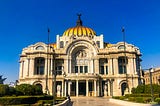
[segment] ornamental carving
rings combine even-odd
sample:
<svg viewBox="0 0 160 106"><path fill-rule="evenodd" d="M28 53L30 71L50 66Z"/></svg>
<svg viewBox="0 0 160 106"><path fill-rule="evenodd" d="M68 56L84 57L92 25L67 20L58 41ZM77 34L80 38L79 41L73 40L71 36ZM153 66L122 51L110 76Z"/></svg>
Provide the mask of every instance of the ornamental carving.
<svg viewBox="0 0 160 106"><path fill-rule="evenodd" d="M87 55L86 51L82 50L78 51L76 54L76 58L82 58L87 57Z"/></svg>

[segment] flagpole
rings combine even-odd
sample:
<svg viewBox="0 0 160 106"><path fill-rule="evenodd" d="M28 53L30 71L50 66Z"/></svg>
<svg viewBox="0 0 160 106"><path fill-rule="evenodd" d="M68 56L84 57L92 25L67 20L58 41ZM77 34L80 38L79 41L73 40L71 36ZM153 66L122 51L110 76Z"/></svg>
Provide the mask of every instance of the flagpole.
<svg viewBox="0 0 160 106"><path fill-rule="evenodd" d="M48 94L49 94L48 85L48 68L49 70L48 65L48 58L49 46L49 40L50 36L49 38L50 32L49 28L48 27L48 31L47 42L47 59L46 64L47 62L46 71L46 86L45 93Z"/></svg>
<svg viewBox="0 0 160 106"><path fill-rule="evenodd" d="M126 42L125 33L125 29L126 28L122 27L123 40L124 48L124 56L125 60L124 64L125 66L125 70L123 70L124 73L126 73L126 79L128 91L129 92L128 78L127 69L127 63L126 50ZM124 72L124 71L125 71L126 72Z"/></svg>

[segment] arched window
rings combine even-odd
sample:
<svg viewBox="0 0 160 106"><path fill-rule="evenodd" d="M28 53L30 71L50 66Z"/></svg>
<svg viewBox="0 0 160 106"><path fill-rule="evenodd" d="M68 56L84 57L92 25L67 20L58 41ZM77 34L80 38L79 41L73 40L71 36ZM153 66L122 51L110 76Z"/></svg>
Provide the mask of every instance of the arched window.
<svg viewBox="0 0 160 106"><path fill-rule="evenodd" d="M44 75L45 61L45 59L41 57L37 58L35 58L35 64L34 75Z"/></svg>
<svg viewBox="0 0 160 106"><path fill-rule="evenodd" d="M60 41L60 48L63 48L64 46L64 42L62 41Z"/></svg>
<svg viewBox="0 0 160 106"><path fill-rule="evenodd" d="M118 59L119 73L120 74L126 74L127 70L127 62L128 64L127 58L123 57L119 57Z"/></svg>
<svg viewBox="0 0 160 106"><path fill-rule="evenodd" d="M43 46L40 46L36 47L36 50L44 50L44 47Z"/></svg>
<svg viewBox="0 0 160 106"><path fill-rule="evenodd" d="M72 65L73 69L71 72L72 73L88 73L89 70L88 69L89 62L88 58L88 54L86 50L84 49L80 49L82 50L78 50L73 56L73 60L72 61L73 67Z"/></svg>
<svg viewBox="0 0 160 106"><path fill-rule="evenodd" d="M119 48L117 49L124 50L125 46L124 48L124 45L121 45L117 47Z"/></svg>

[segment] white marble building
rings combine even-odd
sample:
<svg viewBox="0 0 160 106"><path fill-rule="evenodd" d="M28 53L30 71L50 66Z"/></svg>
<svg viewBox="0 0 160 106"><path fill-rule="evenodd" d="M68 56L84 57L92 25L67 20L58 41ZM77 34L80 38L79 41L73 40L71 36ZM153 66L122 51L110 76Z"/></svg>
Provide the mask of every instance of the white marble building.
<svg viewBox="0 0 160 106"><path fill-rule="evenodd" d="M54 78L54 74L56 71L56 91L58 96L65 96L68 94L71 96L111 96L122 95L125 93L130 93L132 87L136 87L137 85L141 83L140 58L141 54L139 48L131 44L120 42L116 44L105 43L103 39L104 35L96 35L96 32L90 28L83 26L79 15L76 26L68 29L61 35L57 35L56 43L50 44L48 45L42 42L39 42L35 44L30 45L22 50L20 57L19 84L25 83L30 84L34 84L42 87L43 91L50 94L53 94Z"/></svg>

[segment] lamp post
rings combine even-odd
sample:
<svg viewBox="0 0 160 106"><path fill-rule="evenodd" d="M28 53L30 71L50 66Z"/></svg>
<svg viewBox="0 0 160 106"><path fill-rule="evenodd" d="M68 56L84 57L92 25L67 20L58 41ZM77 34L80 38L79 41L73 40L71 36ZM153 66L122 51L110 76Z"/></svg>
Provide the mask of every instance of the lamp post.
<svg viewBox="0 0 160 106"><path fill-rule="evenodd" d="M54 85L53 90L53 106L55 105L56 97L56 73L57 75L56 71L57 70L53 71L53 79L54 83L53 87Z"/></svg>
<svg viewBox="0 0 160 106"><path fill-rule="evenodd" d="M152 83L152 76L153 68L151 68L149 69L150 81L151 93L151 97L153 103L154 101L154 95Z"/></svg>

